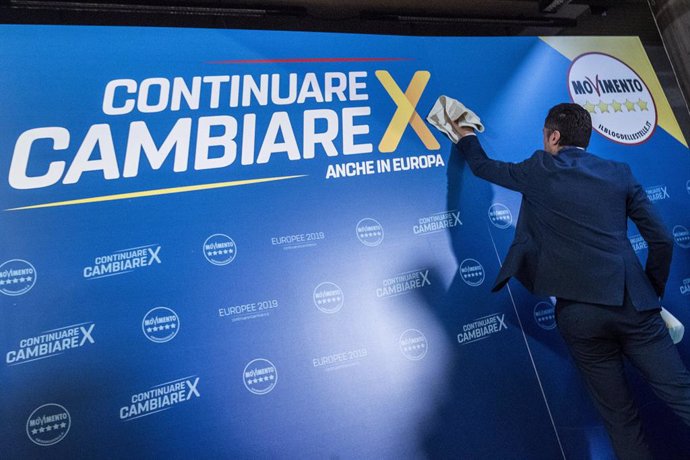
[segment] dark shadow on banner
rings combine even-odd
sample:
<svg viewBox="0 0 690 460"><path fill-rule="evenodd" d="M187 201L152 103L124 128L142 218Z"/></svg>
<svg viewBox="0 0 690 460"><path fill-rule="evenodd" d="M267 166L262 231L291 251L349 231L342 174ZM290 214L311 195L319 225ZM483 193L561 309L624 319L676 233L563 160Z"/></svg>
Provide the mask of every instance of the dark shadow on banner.
<svg viewBox="0 0 690 460"><path fill-rule="evenodd" d="M489 291L500 267L498 256L503 256L512 239L512 231L493 234L486 214L494 199L493 185L474 176L453 144L448 160L447 181L447 212L461 210L462 225L448 229L452 251L458 267L446 293L434 296L429 291L417 290L419 304L427 307L436 317L452 350L448 358L447 375L448 391L440 397L432 415L420 429L423 434L423 450L429 458L523 458L537 459L572 458L613 458L609 441L593 409L582 404L590 404L557 330L546 333L532 321L532 306L549 299L537 299L520 287L510 292L505 288L496 294ZM483 267L484 279L480 286L464 278L460 269L469 260L479 261ZM483 320L491 324L495 334L469 341L462 333ZM442 285L442 281L437 277L431 281L432 285ZM432 264L430 273L437 273Z"/></svg>

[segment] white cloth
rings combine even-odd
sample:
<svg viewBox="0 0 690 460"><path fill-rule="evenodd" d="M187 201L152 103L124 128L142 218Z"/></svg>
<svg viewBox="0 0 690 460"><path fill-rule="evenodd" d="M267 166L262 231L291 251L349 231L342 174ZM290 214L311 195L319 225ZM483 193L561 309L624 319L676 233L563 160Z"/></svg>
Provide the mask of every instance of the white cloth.
<svg viewBox="0 0 690 460"><path fill-rule="evenodd" d="M452 142L457 143L461 137L460 133L457 130L456 125L467 127L471 127L480 132L484 132L484 127L479 117L473 112L457 100L442 94L437 100L427 117L427 121L449 137Z"/></svg>
<svg viewBox="0 0 690 460"><path fill-rule="evenodd" d="M661 312L661 316L665 323L669 332L674 343L675 344L679 343L682 339L684 334L684 326L680 321L664 308L662 306Z"/></svg>

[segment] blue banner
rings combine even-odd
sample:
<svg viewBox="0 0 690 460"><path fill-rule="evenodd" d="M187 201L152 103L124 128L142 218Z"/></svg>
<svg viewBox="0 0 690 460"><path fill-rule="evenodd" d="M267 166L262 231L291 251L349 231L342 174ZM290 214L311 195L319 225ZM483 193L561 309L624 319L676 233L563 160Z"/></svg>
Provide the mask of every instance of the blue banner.
<svg viewBox="0 0 690 460"><path fill-rule="evenodd" d="M493 295L489 289L513 237L521 196L473 177L450 141L424 121L437 97L447 93L473 109L486 125L481 140L492 158L520 162L540 147L544 115L556 102L575 101L589 110L595 123L590 152L629 163L674 236L676 247L664 304L683 324L690 324L690 156L684 139L638 38L413 37L258 31L107 27L0 26L0 311L2 456L8 458L186 458L193 455L208 458L613 458L609 440L558 333L551 299L531 296L518 282ZM631 374L654 451L663 458L690 457L686 428ZM628 237L642 260L647 246L631 223ZM685 360L690 357L686 339L678 345Z"/></svg>

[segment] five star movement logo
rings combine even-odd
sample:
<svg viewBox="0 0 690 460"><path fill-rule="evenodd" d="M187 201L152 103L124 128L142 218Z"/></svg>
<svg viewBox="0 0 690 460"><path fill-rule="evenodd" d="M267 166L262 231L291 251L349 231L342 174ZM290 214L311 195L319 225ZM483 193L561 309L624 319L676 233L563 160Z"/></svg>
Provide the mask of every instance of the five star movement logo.
<svg viewBox="0 0 690 460"><path fill-rule="evenodd" d="M581 55L573 61L568 74L568 87L572 100L591 113L593 129L612 141L632 145L644 142L651 137L657 122L657 113L655 104L650 91L639 75L623 62L609 55L594 52Z"/></svg>
<svg viewBox="0 0 690 460"><path fill-rule="evenodd" d="M462 261L458 269L462 279L465 283L473 287L481 286L485 278L485 272L483 266L475 259L468 258Z"/></svg>
<svg viewBox="0 0 690 460"><path fill-rule="evenodd" d="M49 446L58 443L66 436L70 429L71 425L71 418L67 409L59 404L53 403L49 403L36 408L30 415L26 424L26 433L31 441L40 446Z"/></svg>
<svg viewBox="0 0 690 460"><path fill-rule="evenodd" d="M156 307L147 312L142 321L142 331L147 338L153 342L158 343L162 343L170 341L176 336L179 330L180 322L178 315L172 309L165 307Z"/></svg>
<svg viewBox="0 0 690 460"><path fill-rule="evenodd" d="M10 296L16 296L21 295L29 291L34 285L36 281L36 271L32 264L24 260L18 259L13 259L5 262L0 265L0 293Z"/></svg>
<svg viewBox="0 0 690 460"><path fill-rule="evenodd" d="M334 283L330 282L323 282L314 289L313 298L314 303L318 309L324 313L332 314L339 312L344 303L344 295L342 289Z"/></svg>
<svg viewBox="0 0 690 460"><path fill-rule="evenodd" d="M677 245L684 249L690 248L690 231L685 227L681 225L677 225L673 227L672 231L674 239Z"/></svg>
<svg viewBox="0 0 690 460"><path fill-rule="evenodd" d="M553 304L549 302L540 302L535 305L534 310L534 318L537 324L542 328L546 330L551 330L556 328L555 308Z"/></svg>
<svg viewBox="0 0 690 460"><path fill-rule="evenodd" d="M384 230L382 225L376 220L372 218L364 218L359 221L356 226L356 233L357 237L362 244L366 246L373 247L380 245L384 238Z"/></svg>
<svg viewBox="0 0 690 460"><path fill-rule="evenodd" d="M276 385L278 377L277 369L271 361L263 358L257 358L247 364L243 372L243 380L246 389L256 395L264 395L272 391Z"/></svg>
<svg viewBox="0 0 690 460"><path fill-rule="evenodd" d="M506 229L510 227L512 223L512 215L510 209L506 206L501 203L495 203L490 206L488 213L489 219L492 224L498 228L502 229Z"/></svg>
<svg viewBox="0 0 690 460"><path fill-rule="evenodd" d="M220 266L229 264L235 259L237 251L237 247L233 239L227 235L223 234L214 234L207 238L203 245L204 256L208 262L214 265Z"/></svg>
<svg viewBox="0 0 690 460"><path fill-rule="evenodd" d="M408 329L401 334L399 341L401 352L408 360L417 361L423 359L427 353L428 347L428 341L422 332L416 329Z"/></svg>

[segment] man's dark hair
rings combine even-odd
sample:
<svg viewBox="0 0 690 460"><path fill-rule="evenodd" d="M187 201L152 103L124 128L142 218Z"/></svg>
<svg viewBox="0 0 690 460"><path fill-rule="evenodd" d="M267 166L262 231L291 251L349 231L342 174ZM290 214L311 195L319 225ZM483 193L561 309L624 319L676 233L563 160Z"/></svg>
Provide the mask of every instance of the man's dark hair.
<svg viewBox="0 0 690 460"><path fill-rule="evenodd" d="M591 116L588 111L578 104L572 103L562 103L550 108L544 124L545 128L552 131L558 130L561 136L559 143L560 146L575 146L585 148L588 146L591 134L592 126Z"/></svg>

